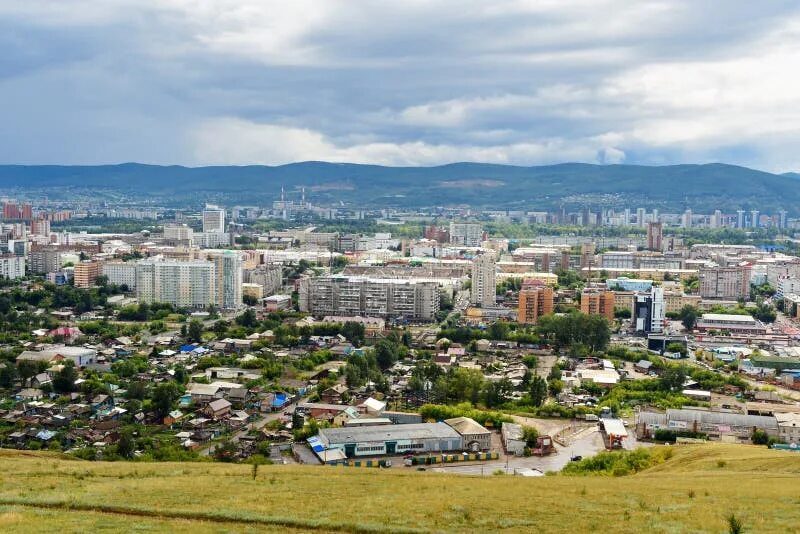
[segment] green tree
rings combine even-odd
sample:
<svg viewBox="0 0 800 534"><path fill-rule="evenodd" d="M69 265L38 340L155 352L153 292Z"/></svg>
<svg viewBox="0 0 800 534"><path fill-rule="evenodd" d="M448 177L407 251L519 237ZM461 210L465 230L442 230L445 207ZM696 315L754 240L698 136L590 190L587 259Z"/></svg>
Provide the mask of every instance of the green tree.
<svg viewBox="0 0 800 534"><path fill-rule="evenodd" d="M116 447L117 449L117 454L124 458L128 459L133 457L135 449L135 443L131 429L125 429L121 431L119 440Z"/></svg>
<svg viewBox="0 0 800 534"><path fill-rule="evenodd" d="M686 330L690 331L694 329L697 319L700 315L699 310L693 306L689 305L685 305L680 309L678 316Z"/></svg>
<svg viewBox="0 0 800 534"><path fill-rule="evenodd" d="M383 370L385 370L392 366L397 360L399 356L399 351L397 345L391 341L385 339L378 342L375 346L374 350L375 358L379 367Z"/></svg>
<svg viewBox="0 0 800 534"><path fill-rule="evenodd" d="M197 319L192 319L189 324L186 336L189 341L198 342L202 342L203 325L201 321Z"/></svg>
<svg viewBox="0 0 800 534"><path fill-rule="evenodd" d="M363 324L352 321L347 321L342 325L341 334L351 343L355 346L358 347L363 344L365 337L365 328Z"/></svg>
<svg viewBox="0 0 800 534"><path fill-rule="evenodd" d="M530 396L532 404L538 407L543 404L547 397L547 382L541 377L537 375L531 380L530 389Z"/></svg>
<svg viewBox="0 0 800 534"><path fill-rule="evenodd" d="M181 391L178 385L173 381L159 383L155 388L153 393L152 402L153 409L158 417L162 419L167 416L172 409L174 403L180 395Z"/></svg>
<svg viewBox="0 0 800 534"><path fill-rule="evenodd" d="M246 328L253 328L257 326L258 322L255 311L251 308L249 308L240 315L236 317L236 323Z"/></svg>
<svg viewBox="0 0 800 534"><path fill-rule="evenodd" d="M75 382L78 378L78 373L72 360L66 360L64 363L62 368L53 379L52 383L54 391L58 393L65 393L72 392L76 390Z"/></svg>
<svg viewBox="0 0 800 534"><path fill-rule="evenodd" d="M685 368L682 366L670 366L662 371L659 381L661 389L667 391L679 391L683 389L687 374Z"/></svg>

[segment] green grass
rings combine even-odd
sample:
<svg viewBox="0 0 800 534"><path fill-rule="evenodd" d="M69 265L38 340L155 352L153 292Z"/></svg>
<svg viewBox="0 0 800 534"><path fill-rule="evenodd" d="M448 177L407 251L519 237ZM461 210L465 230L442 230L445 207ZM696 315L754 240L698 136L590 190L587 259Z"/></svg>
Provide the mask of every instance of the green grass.
<svg viewBox="0 0 800 534"><path fill-rule="evenodd" d="M726 532L731 512L743 523L745 532L791 532L800 520L800 455L748 446L714 444L671 447L671 457L658 451L658 462L632 476L558 476L538 478L461 476L399 469L381 470L335 467L261 466L254 481L251 466L204 463L109 463L80 461L53 454L0 450L0 532L86 531L211 532L285 531L290 532L593 532L613 527L624 532Z"/></svg>

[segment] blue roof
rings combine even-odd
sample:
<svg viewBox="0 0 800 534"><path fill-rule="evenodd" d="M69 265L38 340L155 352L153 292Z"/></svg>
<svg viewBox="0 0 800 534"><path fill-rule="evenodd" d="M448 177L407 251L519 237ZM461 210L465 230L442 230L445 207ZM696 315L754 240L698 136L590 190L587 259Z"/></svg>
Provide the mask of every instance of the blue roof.
<svg viewBox="0 0 800 534"><path fill-rule="evenodd" d="M180 347L180 351L183 352L191 352L197 348L193 345L184 345Z"/></svg>

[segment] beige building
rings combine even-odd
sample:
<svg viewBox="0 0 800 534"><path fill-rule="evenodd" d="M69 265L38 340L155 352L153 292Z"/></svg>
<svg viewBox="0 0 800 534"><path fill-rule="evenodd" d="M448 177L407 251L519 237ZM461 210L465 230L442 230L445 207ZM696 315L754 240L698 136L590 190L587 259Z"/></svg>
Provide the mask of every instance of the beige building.
<svg viewBox="0 0 800 534"><path fill-rule="evenodd" d="M581 295L580 309L583 314L592 314L603 315L609 322L613 322L614 318L615 300L615 294L611 291L599 291L591 289L584 289Z"/></svg>
<svg viewBox="0 0 800 534"><path fill-rule="evenodd" d="M520 291L518 308L517 321L524 324L536 324L541 316L553 313L554 305L554 295L552 287L544 286L537 288L524 289Z"/></svg>
<svg viewBox="0 0 800 534"><path fill-rule="evenodd" d="M89 288L95 286L98 277L101 276L102 270L102 263L97 261L85 261L79 263L74 266L74 286L80 288Z"/></svg>

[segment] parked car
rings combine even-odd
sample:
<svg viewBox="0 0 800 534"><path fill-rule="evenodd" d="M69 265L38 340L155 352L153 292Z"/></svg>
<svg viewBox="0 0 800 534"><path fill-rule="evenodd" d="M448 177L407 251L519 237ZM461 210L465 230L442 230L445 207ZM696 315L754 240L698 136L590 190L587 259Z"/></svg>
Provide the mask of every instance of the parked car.
<svg viewBox="0 0 800 534"><path fill-rule="evenodd" d="M570 461L577 462L582 460L582 456L580 455L575 455L570 458Z"/></svg>

